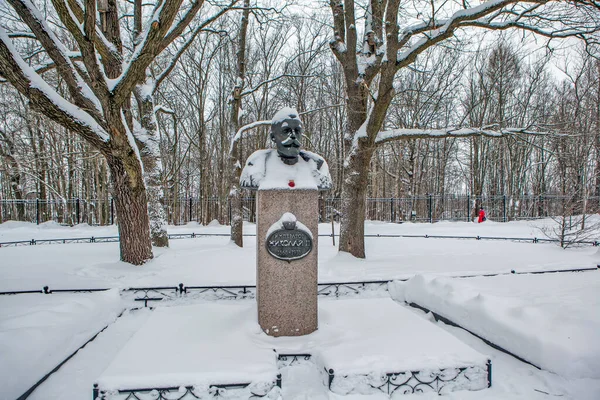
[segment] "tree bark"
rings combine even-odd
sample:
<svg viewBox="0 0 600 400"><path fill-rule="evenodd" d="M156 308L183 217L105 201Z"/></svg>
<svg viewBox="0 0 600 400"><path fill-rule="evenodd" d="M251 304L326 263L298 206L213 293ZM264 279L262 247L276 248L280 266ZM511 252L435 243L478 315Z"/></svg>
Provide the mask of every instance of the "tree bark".
<svg viewBox="0 0 600 400"><path fill-rule="evenodd" d="M16 209L17 213L16 218L17 221L25 221L25 209L22 200L24 200L24 194L21 182L21 169L17 160L14 155L15 153L15 147L14 143L4 132L0 130L0 137L7 145L6 150L0 146L0 155L7 161L7 171L13 198L17 200L16 205Z"/></svg>
<svg viewBox="0 0 600 400"><path fill-rule="evenodd" d="M144 180L146 184L146 188L148 200L148 209L150 224L150 236L153 245L157 247L169 247L167 228L166 214L161 201L163 197L162 184L162 165L160 157L158 130L154 108L154 98L152 93L144 93L139 86L135 92L140 114L140 124L142 129L145 130L146 141L138 144L144 168Z"/></svg>
<svg viewBox="0 0 600 400"><path fill-rule="evenodd" d="M339 245L339 250L350 253L355 257L362 258L366 257L364 242L364 226L366 207L366 195L368 184L369 166L373 151L371 150L362 152L356 156L351 158L345 170L345 179L342 188L341 217L341 223Z"/></svg>
<svg viewBox="0 0 600 400"><path fill-rule="evenodd" d="M136 265L140 265L153 258L151 243L148 239L150 234L146 192L142 175L141 166L134 154L127 157L120 157L108 156L107 160L113 183L113 193L114 203L119 220L118 226L120 241L120 252L121 260Z"/></svg>
<svg viewBox="0 0 600 400"><path fill-rule="evenodd" d="M237 67L236 82L233 90L231 104L230 133L232 144L229 156L229 162L231 171L229 199L231 210L231 227L230 240L240 247L243 247L243 220L242 197L241 189L239 183L242 167L242 163L241 138L235 141L235 136L240 127L239 116L239 111L241 107L242 95L241 93L244 85L245 75L245 61L246 36L249 19L250 1L244 0L244 7L241 20L237 53Z"/></svg>

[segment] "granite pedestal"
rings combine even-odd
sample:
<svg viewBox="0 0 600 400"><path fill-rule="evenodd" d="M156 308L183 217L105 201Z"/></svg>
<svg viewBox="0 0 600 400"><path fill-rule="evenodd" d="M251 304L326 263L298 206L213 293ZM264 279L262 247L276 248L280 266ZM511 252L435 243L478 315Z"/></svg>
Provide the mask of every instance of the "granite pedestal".
<svg viewBox="0 0 600 400"><path fill-rule="evenodd" d="M318 276L317 258L318 220L318 190L289 190L257 190L257 296L259 325L269 336L299 336L314 332L318 326L317 292ZM292 213L300 223L304 224L311 232L314 240L312 251L302 259L287 261L276 258L267 251L266 242L268 229L287 212Z"/></svg>

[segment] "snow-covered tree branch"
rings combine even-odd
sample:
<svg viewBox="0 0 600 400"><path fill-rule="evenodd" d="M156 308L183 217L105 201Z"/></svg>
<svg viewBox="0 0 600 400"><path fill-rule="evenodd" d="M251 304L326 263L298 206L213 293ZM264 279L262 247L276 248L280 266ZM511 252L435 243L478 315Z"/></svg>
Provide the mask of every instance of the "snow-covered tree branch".
<svg viewBox="0 0 600 400"><path fill-rule="evenodd" d="M139 265L152 257L149 231L148 203L162 222L153 225L164 225L164 214L159 204L160 162L158 155L158 139L153 96L156 85L148 76L155 59L187 29L194 33L188 40L193 40L199 31L223 15L236 1L224 6L207 18L197 18L203 5L203 0L194 1L191 5L184 5L182 0L155 1L153 11L144 15L140 1L134 3L135 37L131 38L123 34L121 17L128 12L114 0L107 0L99 10L97 0L52 0L53 8L45 9L50 16L43 16L35 0L9 0L8 3L18 18L0 26L0 74L28 100L35 110L82 137L105 157L112 177L113 193L119 224L122 260ZM20 41L35 39L42 48L33 52ZM137 120L131 109L131 100L134 95L138 102ZM34 57L42 61L35 67L30 66L24 57ZM64 44L66 35L70 43L76 45L76 51L72 51ZM188 46L182 46L171 64L175 63ZM55 72L61 80L58 84L54 77Z"/></svg>

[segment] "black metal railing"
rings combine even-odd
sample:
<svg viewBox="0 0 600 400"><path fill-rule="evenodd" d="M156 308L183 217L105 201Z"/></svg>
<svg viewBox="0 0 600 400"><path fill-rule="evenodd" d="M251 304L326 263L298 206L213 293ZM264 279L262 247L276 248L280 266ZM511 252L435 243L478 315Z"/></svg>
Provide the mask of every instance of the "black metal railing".
<svg viewBox="0 0 600 400"><path fill-rule="evenodd" d="M187 286L182 283L172 286L162 286L132 287L121 290L121 296L134 302L143 302L145 307L156 302L175 300L183 298L188 299L215 300L235 300L254 299L256 295L256 285L193 285ZM325 297L343 297L368 295L372 293L388 291L388 283L394 281L407 281L409 277L389 279L362 281L324 282L318 283L318 295ZM493 276L558 273L571 273L600 271L600 265L594 267L557 269L551 270L523 270L511 269L511 271L463 275L448 275L447 278L458 278L495 277ZM72 294L100 292L110 290L110 288L85 288L51 289L48 285L40 289L32 289L5 291L0 291L0 295L38 294L51 295L57 293Z"/></svg>
<svg viewBox="0 0 600 400"><path fill-rule="evenodd" d="M364 234L365 238L411 238L434 239L447 239L480 240L507 241L533 243L561 243L560 239L529 237L506 237L484 236L435 235L387 234ZM119 236L111 236L95 237L66 238L32 239L16 241L0 242L0 248L5 247L30 246L37 245L79 243L107 243L119 241ZM169 240L188 239L192 239L208 237L230 237L230 233L193 233L185 234L180 233L176 234L168 234ZM599 246L600 242L596 240L582 240L575 243L580 246ZM333 234L319 234L318 237L339 237L339 234ZM245 237L255 237L257 234L244 234Z"/></svg>
<svg viewBox="0 0 600 400"><path fill-rule="evenodd" d="M445 220L452 221L469 221L476 217L475 207L483 207L486 211L488 219L499 222L505 222L514 220L542 218L555 215L591 213L600 211L600 197L592 196L585 199L575 199L571 196L564 196L547 194L537 195L507 196L503 195L478 197L465 194L454 194L440 195L428 194L394 198L367 198L365 217L370 220L390 222L433 222ZM56 199L0 200L0 223L10 220L40 223L51 221L68 225L87 223L91 225L106 225L118 223L112 199L79 199ZM230 222L230 206L227 198L213 197L188 197L163 200L168 224L179 225L194 221L205 224L215 220L225 225ZM341 202L340 198L320 198L319 203L319 215L322 222L328 221L332 218L338 219ZM256 222L256 210L255 197L242 198L243 215L245 221Z"/></svg>

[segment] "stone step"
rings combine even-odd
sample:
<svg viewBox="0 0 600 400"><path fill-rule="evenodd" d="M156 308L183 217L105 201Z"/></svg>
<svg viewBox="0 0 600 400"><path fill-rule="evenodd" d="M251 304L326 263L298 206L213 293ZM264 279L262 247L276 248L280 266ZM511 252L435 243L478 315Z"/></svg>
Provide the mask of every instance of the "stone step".
<svg viewBox="0 0 600 400"><path fill-rule="evenodd" d="M255 301L229 303L224 302L157 308L97 380L96 397L113 400L126 399L128 395L160 395L161 391L180 394L181 399L192 398L202 393L216 393L239 389L241 397L255 395L275 395L281 389L290 395L304 386L318 399L329 390L338 394L384 394L388 396L429 391L444 393L457 390L481 390L491 385L491 366L488 359L434 324L389 299L323 300L319 302L319 329L310 335L290 337L271 337L262 332L256 321L257 310Z"/></svg>

